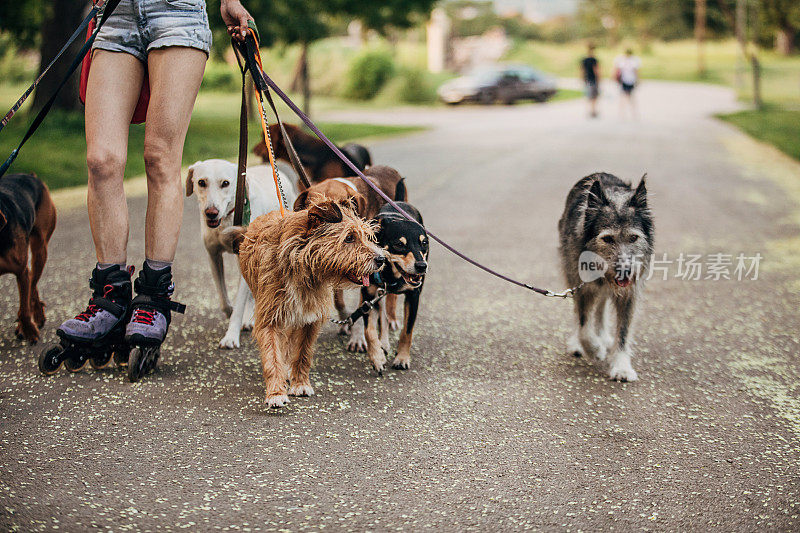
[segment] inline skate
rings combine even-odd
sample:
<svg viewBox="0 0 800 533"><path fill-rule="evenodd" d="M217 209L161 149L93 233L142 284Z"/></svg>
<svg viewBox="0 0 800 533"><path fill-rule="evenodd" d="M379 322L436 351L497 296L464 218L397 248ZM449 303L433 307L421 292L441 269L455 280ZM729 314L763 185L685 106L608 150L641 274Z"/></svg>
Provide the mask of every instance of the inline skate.
<svg viewBox="0 0 800 533"><path fill-rule="evenodd" d="M131 351L128 363L128 377L131 382L135 382L156 367L160 354L160 347L166 337L173 311L181 313L185 312L185 305L171 300L174 286L170 267L154 271L146 262L134 283L134 288L137 294L131 305L131 318L126 328L124 339Z"/></svg>
<svg viewBox="0 0 800 533"><path fill-rule="evenodd" d="M70 372L79 372L88 362L95 370L107 367L112 359L119 365L127 365L129 350L124 339L125 329L132 298L131 281L133 267L124 269L116 264L104 269L97 267L93 270L90 285L92 296L86 309L75 317L64 322L56 331L60 339L58 344L48 346L42 351L38 360L38 365L41 372L47 375L55 374L62 365Z"/></svg>

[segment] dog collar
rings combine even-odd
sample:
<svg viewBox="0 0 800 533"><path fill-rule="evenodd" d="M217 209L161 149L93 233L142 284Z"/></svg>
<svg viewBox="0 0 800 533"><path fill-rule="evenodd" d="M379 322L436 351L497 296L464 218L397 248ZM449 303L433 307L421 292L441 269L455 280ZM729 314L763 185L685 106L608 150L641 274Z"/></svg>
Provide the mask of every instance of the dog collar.
<svg viewBox="0 0 800 533"><path fill-rule="evenodd" d="M346 185L351 188L354 192L358 193L358 191L354 184L348 180L344 178L334 178L331 180L336 181L342 183Z"/></svg>

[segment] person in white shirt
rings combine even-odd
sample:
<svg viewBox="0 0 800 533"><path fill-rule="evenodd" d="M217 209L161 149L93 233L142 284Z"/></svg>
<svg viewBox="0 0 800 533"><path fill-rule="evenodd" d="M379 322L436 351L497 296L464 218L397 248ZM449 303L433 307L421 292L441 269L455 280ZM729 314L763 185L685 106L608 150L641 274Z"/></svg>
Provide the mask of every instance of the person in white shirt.
<svg viewBox="0 0 800 533"><path fill-rule="evenodd" d="M624 112L625 102L629 105L633 115L637 114L636 113L633 97L633 92L639 80L639 70L641 66L641 62L640 58L634 55L632 49L627 49L624 55L621 55L616 58L614 63L615 67L615 78L622 88L621 112Z"/></svg>

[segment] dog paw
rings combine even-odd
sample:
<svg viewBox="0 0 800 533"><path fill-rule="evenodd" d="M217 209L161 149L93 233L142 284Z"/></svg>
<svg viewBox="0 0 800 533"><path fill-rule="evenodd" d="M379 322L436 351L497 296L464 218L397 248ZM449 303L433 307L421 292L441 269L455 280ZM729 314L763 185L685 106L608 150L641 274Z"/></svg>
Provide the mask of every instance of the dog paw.
<svg viewBox="0 0 800 533"><path fill-rule="evenodd" d="M305 397L314 396L315 392L313 388L310 384L299 384L293 385L288 389L288 395L292 396Z"/></svg>
<svg viewBox="0 0 800 533"><path fill-rule="evenodd" d="M37 343L39 339L39 331L35 324L31 322L18 322L15 331L16 338L20 340L25 340L32 345Z"/></svg>
<svg viewBox="0 0 800 533"><path fill-rule="evenodd" d="M219 347L223 349L235 349L240 347L240 341L238 336L226 336L219 342Z"/></svg>
<svg viewBox="0 0 800 533"><path fill-rule="evenodd" d="M618 361L611 365L609 372L609 377L611 380L623 382L632 382L638 380L638 375L631 365L629 361Z"/></svg>
<svg viewBox="0 0 800 533"><path fill-rule="evenodd" d="M385 369L385 366L387 361L385 356L382 350L377 354L369 357L373 367L378 374L382 376Z"/></svg>
<svg viewBox="0 0 800 533"><path fill-rule="evenodd" d="M567 353L575 357L583 357L583 349L578 339L577 334L570 337L567 343Z"/></svg>
<svg viewBox="0 0 800 533"><path fill-rule="evenodd" d="M410 368L410 356L405 356L397 355L394 359L392 363L392 368L399 370L406 370Z"/></svg>
<svg viewBox="0 0 800 533"><path fill-rule="evenodd" d="M608 352L607 348L603 345L600 345L594 354L595 358L599 361L605 361L607 357L607 352Z"/></svg>
<svg viewBox="0 0 800 533"><path fill-rule="evenodd" d="M400 329L400 321L396 319L390 319L388 322L390 331L396 331Z"/></svg>
<svg viewBox="0 0 800 533"><path fill-rule="evenodd" d="M289 402L289 397L285 394L280 394L276 395L268 396L265 401L266 405L270 408L277 409L286 406Z"/></svg>
<svg viewBox="0 0 800 533"><path fill-rule="evenodd" d="M353 352L366 352L367 348L367 343L365 338L362 336L360 337L351 337L347 345L347 350Z"/></svg>

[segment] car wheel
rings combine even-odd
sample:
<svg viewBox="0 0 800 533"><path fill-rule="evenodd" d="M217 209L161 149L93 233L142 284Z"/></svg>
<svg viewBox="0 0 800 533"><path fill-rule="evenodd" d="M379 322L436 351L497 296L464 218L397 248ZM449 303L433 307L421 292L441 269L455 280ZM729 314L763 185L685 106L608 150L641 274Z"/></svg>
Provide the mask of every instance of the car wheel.
<svg viewBox="0 0 800 533"><path fill-rule="evenodd" d="M496 100L496 96L493 91L484 91L479 94L478 102L483 105L489 105L493 104Z"/></svg>

